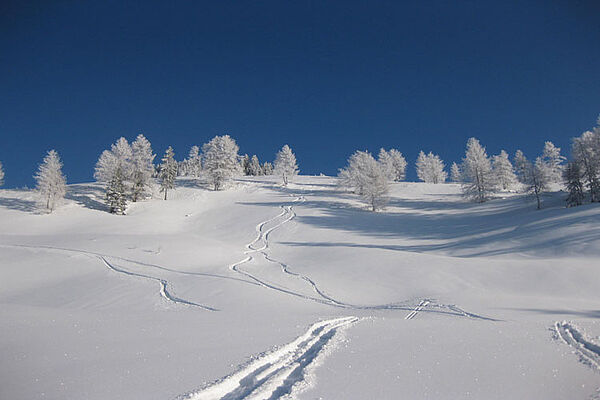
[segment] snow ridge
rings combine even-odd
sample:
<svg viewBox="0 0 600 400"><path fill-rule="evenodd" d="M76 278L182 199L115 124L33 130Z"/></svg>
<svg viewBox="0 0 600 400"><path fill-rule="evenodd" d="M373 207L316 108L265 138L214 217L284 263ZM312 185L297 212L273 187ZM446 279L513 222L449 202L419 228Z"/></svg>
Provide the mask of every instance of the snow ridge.
<svg viewBox="0 0 600 400"><path fill-rule="evenodd" d="M300 385L305 379L305 370L318 356L340 328L348 326L359 319L355 317L342 317L318 322L312 325L305 333L286 345L273 351L264 353L248 364L232 374L217 381L203 389L180 397L183 400L205 400L210 399L233 400L250 399L254 400L263 399L275 400L291 393L295 386Z"/></svg>

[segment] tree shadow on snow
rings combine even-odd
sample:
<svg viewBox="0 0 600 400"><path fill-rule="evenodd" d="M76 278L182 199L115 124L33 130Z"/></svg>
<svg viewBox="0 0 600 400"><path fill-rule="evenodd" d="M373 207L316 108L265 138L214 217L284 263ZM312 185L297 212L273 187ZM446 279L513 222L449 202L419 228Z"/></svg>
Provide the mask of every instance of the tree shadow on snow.
<svg viewBox="0 0 600 400"><path fill-rule="evenodd" d="M0 207L2 207L13 210L30 213L38 213L39 211L38 203L34 201L22 199L5 197L0 197Z"/></svg>
<svg viewBox="0 0 600 400"><path fill-rule="evenodd" d="M66 199L71 200L84 207L89 209L103 211L108 211L108 207L104 202L105 191L99 185L79 184L76 185L69 185L65 197Z"/></svg>

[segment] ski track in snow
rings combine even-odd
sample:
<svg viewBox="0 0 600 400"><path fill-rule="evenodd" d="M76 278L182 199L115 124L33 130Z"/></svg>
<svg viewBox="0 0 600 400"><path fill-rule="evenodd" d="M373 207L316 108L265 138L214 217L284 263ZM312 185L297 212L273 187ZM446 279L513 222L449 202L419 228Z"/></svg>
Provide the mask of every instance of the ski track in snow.
<svg viewBox="0 0 600 400"><path fill-rule="evenodd" d="M99 256L103 263L110 269L118 273L124 274L126 275L140 277L155 281L160 284L160 295L167 300L171 302L179 304L183 304L196 307L209 311L219 311L215 308L193 302L177 297L168 291L169 285L168 281L158 278L147 275L124 270L110 263L103 257Z"/></svg>
<svg viewBox="0 0 600 400"><path fill-rule="evenodd" d="M414 318L420 311L430 303L428 300L422 300L415 308L415 309L410 312L405 318L405 320L409 320Z"/></svg>
<svg viewBox="0 0 600 400"><path fill-rule="evenodd" d="M305 373L307 368L320 354L339 329L359 320L355 317L344 317L318 322L312 325L308 331L291 342L275 350L261 354L255 359L235 372L209 385L206 388L178 397L183 400L206 400L210 399L233 400L250 399L255 400L264 399L275 400L289 394L305 380Z"/></svg>
<svg viewBox="0 0 600 400"><path fill-rule="evenodd" d="M297 216L292 205L287 206L281 206L282 211L276 216L260 223L255 228L257 235L254 240L246 245L246 258L231 265L232 270L252 280L263 287L308 300L340 308L359 310L397 310L412 311L410 315L415 311L413 306L402 304L359 305L342 302L326 294L310 277L291 271L288 265L271 257L268 253L269 247L269 237L272 232L293 220ZM245 264L252 262L255 258L250 254L260 254L268 261L279 265L284 273L307 282L318 296L316 297L296 292L291 290L268 282L240 267ZM424 299L417 305L418 311L408 319L412 319L418 312L423 311L482 320L497 321L494 319L467 312L454 305L437 304L430 299ZM266 225L275 221L283 217L280 222L265 230ZM292 201L296 203L305 201L304 196L300 195Z"/></svg>
<svg viewBox="0 0 600 400"><path fill-rule="evenodd" d="M562 322L555 322L554 329L556 335L562 342L570 346L579 357L582 362L600 372L600 345L594 343L589 340L585 336L580 330L570 323L564 321Z"/></svg>

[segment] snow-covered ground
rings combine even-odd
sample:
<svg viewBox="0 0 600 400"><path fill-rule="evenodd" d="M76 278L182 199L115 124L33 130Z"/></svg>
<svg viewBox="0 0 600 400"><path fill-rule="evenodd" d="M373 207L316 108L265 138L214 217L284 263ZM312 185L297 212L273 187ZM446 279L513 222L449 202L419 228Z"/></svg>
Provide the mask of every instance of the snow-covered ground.
<svg viewBox="0 0 600 400"><path fill-rule="evenodd" d="M110 215L103 209L101 188L95 184L70 185L67 203L51 215L38 214L32 192L0 189L0 399L275 399L287 396L302 399L588 399L598 395L600 384L600 290L600 207L591 204L566 210L561 194L547 195L543 211L518 195L479 204L465 203L456 184L395 183L387 211L372 214L355 196L337 191L333 177L300 177L286 189L274 184L272 178L240 179L228 191L214 192L198 187L193 180L180 180L169 201L152 200L131 204L125 217Z"/></svg>

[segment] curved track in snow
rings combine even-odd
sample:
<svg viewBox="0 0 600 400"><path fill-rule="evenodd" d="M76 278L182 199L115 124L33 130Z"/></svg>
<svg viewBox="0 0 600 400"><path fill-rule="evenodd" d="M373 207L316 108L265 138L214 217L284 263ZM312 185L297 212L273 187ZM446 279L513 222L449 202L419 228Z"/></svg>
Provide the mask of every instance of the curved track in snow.
<svg viewBox="0 0 600 400"><path fill-rule="evenodd" d="M251 242L247 244L245 253L247 257L231 265L230 269L252 280L263 287L297 297L335 307L356 310L399 310L410 311L410 315L414 313L409 319L414 318L418 312L422 311L476 319L497 321L494 319L467 312L454 305L439 304L430 299L420 299L416 305L401 304L397 303L376 305L358 305L340 301L325 293L314 280L307 276L290 270L289 265L272 257L269 253L269 238L272 232L296 218L296 213L292 205L281 206L282 211L277 215L256 225L257 236ZM317 296L311 296L291 290L269 282L240 267L253 261L256 254L261 255L265 260L279 265L283 273L302 280L310 286ZM304 202L305 198L300 195L293 200L294 203ZM264 227L278 219L282 220L266 230ZM418 308L417 313L413 311Z"/></svg>
<svg viewBox="0 0 600 400"><path fill-rule="evenodd" d="M180 397L180 399L191 400L210 400L214 399L229 400L253 400L266 399L275 400L291 393L295 386L305 381L306 370L315 360L319 355L323 354L323 350L340 328L346 327L359 320L355 317L344 317L318 322L312 325L305 333L289 343L273 351L267 352L260 355L247 365L241 367L235 372L209 385L203 389Z"/></svg>

